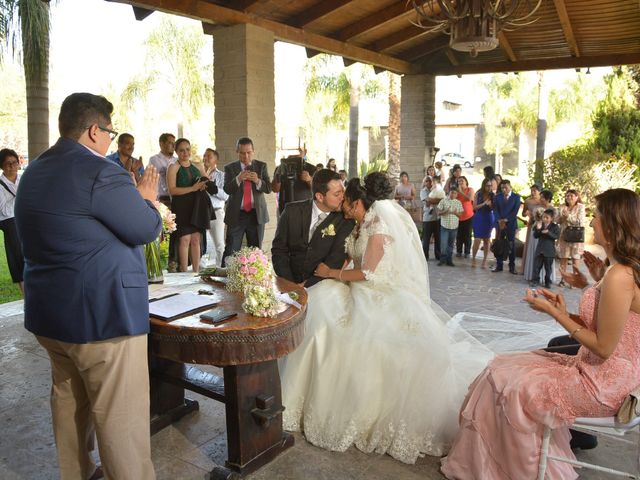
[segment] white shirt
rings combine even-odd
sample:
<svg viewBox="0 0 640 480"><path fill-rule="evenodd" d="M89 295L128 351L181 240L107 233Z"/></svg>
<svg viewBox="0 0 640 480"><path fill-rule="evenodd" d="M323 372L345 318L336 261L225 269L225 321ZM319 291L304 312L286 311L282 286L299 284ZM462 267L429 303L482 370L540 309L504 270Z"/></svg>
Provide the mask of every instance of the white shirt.
<svg viewBox="0 0 640 480"><path fill-rule="evenodd" d="M166 179L168 166L177 161L177 157L173 154L170 158L161 152L149 158L149 164L155 167L159 174L158 192L158 196L169 196L169 193Z"/></svg>
<svg viewBox="0 0 640 480"><path fill-rule="evenodd" d="M219 209L224 208L225 203L228 198L228 194L225 193L223 189L224 185L224 172L219 170L216 168L210 172L209 177L215 183L218 188L218 193L210 196L212 205L214 209Z"/></svg>
<svg viewBox="0 0 640 480"><path fill-rule="evenodd" d="M0 179L13 193L13 195L8 192L1 184L0 187L0 221L2 221L14 217L15 194L17 193L18 184L20 179L20 174L16 179L15 183L11 182L4 174L0 175Z"/></svg>
<svg viewBox="0 0 640 480"><path fill-rule="evenodd" d="M423 188L420 193L420 197L422 201L427 200L437 199L439 200L444 199L446 195L442 186L440 183L434 182L431 190L427 190L426 188ZM425 201L423 204L423 221L426 222L434 221L438 220L438 215L436 211L437 204L428 205Z"/></svg>
<svg viewBox="0 0 640 480"><path fill-rule="evenodd" d="M331 212L324 212L319 208L314 200L313 202L312 200L312 212L311 221L309 229L309 234L318 220L319 216L323 213L325 214L325 218Z"/></svg>

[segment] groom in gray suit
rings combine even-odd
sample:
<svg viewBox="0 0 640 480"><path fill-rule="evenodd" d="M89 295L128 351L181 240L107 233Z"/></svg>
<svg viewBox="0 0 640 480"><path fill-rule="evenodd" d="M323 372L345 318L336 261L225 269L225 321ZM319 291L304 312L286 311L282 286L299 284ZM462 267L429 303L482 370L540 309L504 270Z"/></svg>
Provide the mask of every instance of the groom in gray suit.
<svg viewBox="0 0 640 480"><path fill-rule="evenodd" d="M266 201L264 194L271 193L271 186L266 163L253 159L254 149L252 140L247 137L242 137L237 141L236 150L239 160L226 165L224 169L225 175L224 191L229 195L225 213L225 223L228 229L223 259L241 249L243 238L246 234L247 246L261 248L264 234L264 226L269 220Z"/></svg>

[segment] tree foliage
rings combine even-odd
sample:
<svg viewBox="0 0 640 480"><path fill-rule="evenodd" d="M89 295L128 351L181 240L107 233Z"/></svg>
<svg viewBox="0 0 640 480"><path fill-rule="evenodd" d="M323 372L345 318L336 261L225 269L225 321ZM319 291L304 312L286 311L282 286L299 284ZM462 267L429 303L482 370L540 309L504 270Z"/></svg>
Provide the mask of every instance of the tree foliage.
<svg viewBox="0 0 640 480"><path fill-rule="evenodd" d="M25 75L28 131L28 148L31 159L43 151L49 146L49 103L48 82L49 60L50 11L49 2L38 0L0 0L0 39L2 43L0 49L0 60L5 60L7 55L21 59Z"/></svg>
<svg viewBox="0 0 640 480"><path fill-rule="evenodd" d="M164 16L160 23L150 34L144 44L146 53L144 74L133 77L121 93L121 104L126 111L115 111L115 117L126 115L134 106L138 100L147 99L152 92L162 95L168 109L178 116L179 128L183 121L189 122L197 118L202 107L213 103L213 64L202 65L203 51L206 44L206 38L197 27L180 27L170 17ZM118 124L127 124L126 120L121 119Z"/></svg>
<svg viewBox="0 0 640 480"><path fill-rule="evenodd" d="M613 155L604 152L598 148L593 138L586 138L552 154L545 164L545 187L553 191L556 199L567 189L574 188L580 192L584 203L589 206L593 206L593 200L596 195L611 188L627 188L634 190L638 188L638 182L636 176L637 166L631 164L627 158Z"/></svg>
<svg viewBox="0 0 640 480"><path fill-rule="evenodd" d="M623 157L636 166L640 166L640 113L636 107L636 96L638 92L638 86L629 70L618 67L614 72L606 78L607 86L607 93L605 99L600 102L593 118L593 125L595 133L595 146L602 151L619 157ZM640 180L640 171L636 171Z"/></svg>
<svg viewBox="0 0 640 480"><path fill-rule="evenodd" d="M307 62L306 71L306 78L307 84L306 93L308 104L306 109L320 107L322 112L322 122L324 127L334 127L341 129L349 128L349 175L356 175L357 165L357 158L359 99L363 97L374 98L386 95L385 86L375 77L372 66L357 63L348 67L340 66L338 57L322 54ZM312 123L310 128L318 128Z"/></svg>

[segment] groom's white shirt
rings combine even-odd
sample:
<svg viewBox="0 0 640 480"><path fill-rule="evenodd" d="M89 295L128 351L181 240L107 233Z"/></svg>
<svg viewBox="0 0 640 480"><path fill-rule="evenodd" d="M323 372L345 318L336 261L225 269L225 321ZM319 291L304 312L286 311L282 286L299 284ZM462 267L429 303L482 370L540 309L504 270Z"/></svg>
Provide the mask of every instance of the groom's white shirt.
<svg viewBox="0 0 640 480"><path fill-rule="evenodd" d="M323 211L318 207L315 200L313 200L312 203L312 213L310 226L308 234L309 233L310 234L318 219L318 218ZM330 212L324 212L328 214Z"/></svg>

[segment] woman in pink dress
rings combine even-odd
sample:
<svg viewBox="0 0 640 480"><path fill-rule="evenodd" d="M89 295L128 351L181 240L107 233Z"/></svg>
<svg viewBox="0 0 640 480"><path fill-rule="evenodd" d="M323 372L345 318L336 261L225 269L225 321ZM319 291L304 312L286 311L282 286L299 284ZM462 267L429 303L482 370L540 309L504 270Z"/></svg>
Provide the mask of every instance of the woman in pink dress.
<svg viewBox="0 0 640 480"><path fill-rule="evenodd" d="M537 478L540 447L545 426L554 428L548 454L575 458L570 450L568 426L578 417L602 417L615 415L627 395L640 384L640 260L640 197L628 189L613 189L596 196L596 214L592 224L596 242L604 248L611 265L600 283L586 290L581 301L579 315L568 314L563 295L548 290L528 291L525 299L534 309L550 314L582 345L576 357L538 351L497 356L472 384L460 412L460 428L448 457L443 460L442 471L448 479L532 480ZM571 464L549 461L546 479L568 480L578 477Z"/></svg>

